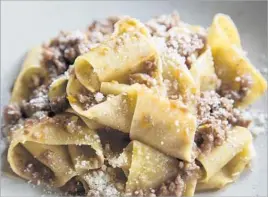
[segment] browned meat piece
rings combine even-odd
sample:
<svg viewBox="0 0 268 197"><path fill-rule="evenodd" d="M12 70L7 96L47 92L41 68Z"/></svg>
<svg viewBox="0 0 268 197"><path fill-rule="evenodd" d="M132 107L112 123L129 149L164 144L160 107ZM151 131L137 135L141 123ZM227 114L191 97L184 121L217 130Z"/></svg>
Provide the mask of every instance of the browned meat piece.
<svg viewBox="0 0 268 197"><path fill-rule="evenodd" d="M174 181L167 183L163 183L160 188L157 192L157 196L172 196L181 197L183 193L185 185L185 183L181 176L182 175L178 175L175 179Z"/></svg>
<svg viewBox="0 0 268 197"><path fill-rule="evenodd" d="M80 93L76 95L77 100L83 105L83 109L86 110L93 106L106 100L106 98L103 94L99 92L94 93L87 91L89 90L83 89Z"/></svg>
<svg viewBox="0 0 268 197"><path fill-rule="evenodd" d="M149 75L149 76L153 76L154 73L157 69L157 65L155 60L148 60L144 62L144 65L145 73Z"/></svg>
<svg viewBox="0 0 268 197"><path fill-rule="evenodd" d="M185 187L185 183L186 181L199 178L200 174L200 167L194 162L189 163L184 161L179 161L179 167L178 165L179 171L179 172L175 179L171 180L168 181L164 183L158 188L157 193L156 191L157 196L172 196L181 197L183 194Z"/></svg>
<svg viewBox="0 0 268 197"><path fill-rule="evenodd" d="M89 41L84 33L80 31L69 32L65 32L61 31L59 35L43 46L43 55L42 64L48 69L51 78L54 78L61 74L62 74L68 69L69 65L73 64L75 59L80 55L88 51L89 49Z"/></svg>
<svg viewBox="0 0 268 197"><path fill-rule="evenodd" d="M50 100L50 107L52 112L57 113L63 112L69 107L69 103L67 97L66 99L66 95L62 96L56 97Z"/></svg>
<svg viewBox="0 0 268 197"><path fill-rule="evenodd" d="M226 138L228 132L232 126L243 126L247 127L251 121L246 119L242 116L241 112L233 106L234 100L225 97L221 97L219 94L214 91L207 91L201 93L200 98L198 101L197 108L198 122L199 126L196 132L195 139L196 144L200 148L201 152L210 152L213 147L222 145Z"/></svg>
<svg viewBox="0 0 268 197"><path fill-rule="evenodd" d="M146 25L150 32L153 36L165 36L167 31L173 27L178 26L179 26L180 22L180 18L177 12L173 12L172 14L168 15L162 15L154 18L150 20L146 23Z"/></svg>
<svg viewBox="0 0 268 197"><path fill-rule="evenodd" d="M235 81L239 83L239 90L236 91L231 89L233 88L231 87L227 84L222 84L219 89L219 93L220 95L233 100L236 101L242 101L245 96L247 95L250 90L250 89L252 86L252 79L250 75L244 75L241 77L236 77Z"/></svg>
<svg viewBox="0 0 268 197"><path fill-rule="evenodd" d="M148 87L151 87L156 85L156 80L148 75L149 74L140 73L136 73L134 74L130 74L129 78L130 84L136 84L134 83L144 84Z"/></svg>
<svg viewBox="0 0 268 197"><path fill-rule="evenodd" d="M91 43L99 43L101 42L109 35L114 31L114 24L122 17L116 16L112 17L110 17L102 21L93 21L93 23L88 27L88 31L86 32L87 36Z"/></svg>
<svg viewBox="0 0 268 197"><path fill-rule="evenodd" d="M85 196L85 189L83 185L80 181L76 180L75 176L74 178L73 178L69 181L62 187L61 188L62 191L67 194L75 196Z"/></svg>
<svg viewBox="0 0 268 197"><path fill-rule="evenodd" d="M6 124L16 124L22 116L20 109L20 107L16 104L9 104L11 105L7 105L4 110L4 119Z"/></svg>
<svg viewBox="0 0 268 197"><path fill-rule="evenodd" d="M180 161L179 164L179 168L181 176L184 180L190 180L188 179L198 178L200 169L200 167L194 162L189 163L189 162Z"/></svg>
<svg viewBox="0 0 268 197"><path fill-rule="evenodd" d="M94 99L94 95L92 94L85 94L87 95L83 94L78 94L77 97L78 101L82 104L83 104L84 111L85 110L86 110L90 108L92 106L96 104L95 100Z"/></svg>
<svg viewBox="0 0 268 197"><path fill-rule="evenodd" d="M50 111L50 107L49 103L48 94L47 96L48 88L44 85L43 85L38 88L34 90L32 95L29 101L23 101L21 105L21 108L23 113L26 117L30 117L35 113L39 111Z"/></svg>

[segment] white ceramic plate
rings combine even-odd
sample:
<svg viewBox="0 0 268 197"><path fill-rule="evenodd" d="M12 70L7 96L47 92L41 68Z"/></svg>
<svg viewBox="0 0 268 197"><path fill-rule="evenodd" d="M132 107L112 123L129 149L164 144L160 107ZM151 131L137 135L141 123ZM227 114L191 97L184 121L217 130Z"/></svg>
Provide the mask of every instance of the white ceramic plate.
<svg viewBox="0 0 268 197"><path fill-rule="evenodd" d="M49 1L45 2L39 1L1 2L1 115L3 106L7 104L10 96L9 91L11 86L19 71L19 67L22 60L23 56L28 49L43 42L56 35L59 30L72 30L80 28L86 28L92 19L98 19L106 17L110 15L123 14L129 15L140 19L144 21L153 16L178 10L183 20L189 23L207 26L210 24L214 15L219 12L226 13L232 17L239 30L241 37L243 46L252 62L259 68L263 67L267 67L268 63L266 54L267 50L267 2L241 1L237 2L231 1L207 1L203 2L186 0L184 1L174 1L170 2L166 1L108 1L104 2L98 1ZM246 173L235 183L220 191L200 194L196 196L267 196L267 131L256 138L255 143L257 154L254 162L252 171ZM23 181L6 177L2 175L1 180L1 196L35 196L43 194L41 190L37 188L34 189ZM253 108L267 112L267 93L266 96L257 102ZM1 148L3 151L3 143L1 143Z"/></svg>

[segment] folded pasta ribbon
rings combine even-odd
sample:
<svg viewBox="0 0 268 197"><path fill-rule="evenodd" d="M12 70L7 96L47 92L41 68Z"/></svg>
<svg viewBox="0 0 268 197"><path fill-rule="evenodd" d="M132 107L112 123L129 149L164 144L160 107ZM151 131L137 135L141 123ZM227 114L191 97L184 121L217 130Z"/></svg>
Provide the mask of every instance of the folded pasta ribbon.
<svg viewBox="0 0 268 197"><path fill-rule="evenodd" d="M87 109L83 109L82 105L75 97L75 95L78 95L84 87L82 85L73 75L69 80L67 87L67 93L70 103L72 107L78 114L102 125L110 127L119 130L123 132L129 133L131 123L136 101L136 95L135 91L128 91L127 93L123 93L112 97Z"/></svg>
<svg viewBox="0 0 268 197"><path fill-rule="evenodd" d="M249 142L243 149L240 153L239 153L224 166L220 171L215 174L206 182L199 182L197 185L196 190L197 192L202 191L215 190L223 188L225 186L230 183L234 182L245 169L248 165L252 159L254 155L254 150L252 142Z"/></svg>
<svg viewBox="0 0 268 197"><path fill-rule="evenodd" d="M242 94L242 97L237 99L236 104L239 107L246 107L251 104L264 94L267 89L267 82L259 72L252 64L242 49L239 34L237 29L235 25L229 16L221 14L217 14L214 18L212 24L208 33L208 43L212 50L215 66L215 70L218 77L222 83L222 87L226 87L228 90ZM244 85L241 83L244 79L246 80ZM242 89L242 93L238 92Z"/></svg>
<svg viewBox="0 0 268 197"><path fill-rule="evenodd" d="M208 34L208 43L212 48L212 52L216 51L218 47L223 47L227 46L231 44L235 45L240 48L241 48L241 42L238 30L231 18L227 15L223 14L216 14L213 19L212 25L209 27Z"/></svg>
<svg viewBox="0 0 268 197"><path fill-rule="evenodd" d="M249 130L243 127L235 126L228 134L227 140L220 146L214 148L210 153L206 154L201 154L198 158L198 160L202 165L205 171L205 174L203 178L202 177L202 182L206 182L210 180L210 179L226 165L238 154L251 143L252 139L252 138L251 134Z"/></svg>
<svg viewBox="0 0 268 197"><path fill-rule="evenodd" d="M222 83L222 86L224 86L230 90L236 92L245 91L245 92L242 98L237 100L235 104L238 107L246 107L254 102L264 94L267 89L267 82L261 74L252 64L245 54L241 49L234 45L230 45L223 48L218 48L214 55L215 69L218 76ZM245 81L243 85L242 81Z"/></svg>
<svg viewBox="0 0 268 197"><path fill-rule="evenodd" d="M108 82L114 80L123 83L127 83L129 79L129 74L134 73L142 72L144 68L143 67L143 63L148 60L155 61L151 59L157 56L157 52L154 45L152 43L146 36L139 32L127 32L117 36L112 37L105 42L92 49L87 53L82 56L79 56L75 61L74 65L75 73L78 79L86 88L92 92L99 91L101 82Z"/></svg>
<svg viewBox="0 0 268 197"><path fill-rule="evenodd" d="M74 176L82 173L90 169L98 169L103 163L103 156L101 144L98 135L93 130L89 129L83 121L76 116L69 113L65 113L48 119L42 120L37 123L15 131L12 133L10 145L8 151L8 161L13 171L20 176L28 180L35 181L39 180L50 184L56 187L60 187L63 185ZM70 121L65 123L64 122L66 120Z"/></svg>
<svg viewBox="0 0 268 197"><path fill-rule="evenodd" d="M130 134L130 138L133 140L138 140L155 148L168 155L188 161L191 161L192 148L194 140L194 136L196 128L196 118L187 108L182 102L178 101L172 101L162 97L159 97L147 91L142 91L138 93L137 102L133 118L131 125Z"/></svg>
<svg viewBox="0 0 268 197"><path fill-rule="evenodd" d="M13 88L10 102L13 103L19 103L23 100L28 100L30 95L31 95L32 90L38 86L46 82L48 78L48 74L46 70L41 66L42 50L41 46L37 46L37 47L32 48L27 54L25 58L20 72L19 75L16 80Z"/></svg>
<svg viewBox="0 0 268 197"><path fill-rule="evenodd" d="M140 189L147 191L151 188L156 188L160 186L164 182L175 177L178 172L178 160L162 153L138 141L134 140L128 145L122 154L122 167L125 173L128 178L126 185L126 192L133 192Z"/></svg>
<svg viewBox="0 0 268 197"><path fill-rule="evenodd" d="M215 72L214 64L212 54L211 49L209 46L197 59L192 65L190 69L190 71L192 75L195 80L198 87L199 90L202 91L216 90L218 83L218 78Z"/></svg>

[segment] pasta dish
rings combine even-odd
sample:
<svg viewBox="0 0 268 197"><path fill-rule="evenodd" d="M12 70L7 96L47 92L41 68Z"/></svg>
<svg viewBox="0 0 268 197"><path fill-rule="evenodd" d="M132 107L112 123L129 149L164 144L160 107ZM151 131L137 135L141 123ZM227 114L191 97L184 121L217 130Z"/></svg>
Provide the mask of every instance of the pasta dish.
<svg viewBox="0 0 268 197"><path fill-rule="evenodd" d="M243 110L264 94L267 88L267 82L250 61L243 49L237 28L229 16L222 14L215 15L209 28L188 24L182 21L176 12L153 18L145 23L128 16L111 17L103 21L94 21L87 30L70 32L62 31L59 35L43 45L37 46L29 50L13 88L10 102L4 110L5 126L9 144L7 156L8 163L15 174L33 184L41 184L60 189L64 194L86 196L190 196L203 191L220 189L237 180L243 171L249 168L254 152L252 135L248 127L251 121L243 116Z"/></svg>

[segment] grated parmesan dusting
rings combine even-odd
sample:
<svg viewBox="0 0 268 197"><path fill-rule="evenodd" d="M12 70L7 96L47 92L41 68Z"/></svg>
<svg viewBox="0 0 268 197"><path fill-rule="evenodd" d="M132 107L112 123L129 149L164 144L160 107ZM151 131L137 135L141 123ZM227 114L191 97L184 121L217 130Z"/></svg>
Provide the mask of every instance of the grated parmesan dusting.
<svg viewBox="0 0 268 197"><path fill-rule="evenodd" d="M101 92L97 92L94 96L94 97L97 102L98 103L102 102L104 100L104 96Z"/></svg>
<svg viewBox="0 0 268 197"><path fill-rule="evenodd" d="M249 126L249 129L255 137L261 134L267 134L268 128L268 114L262 111L252 111L246 110L243 115L247 118L252 120L252 122Z"/></svg>
<svg viewBox="0 0 268 197"><path fill-rule="evenodd" d="M107 168L105 173L101 170L90 172L84 175L83 177L88 185L90 189L87 195L90 196L98 197L99 196L118 196L121 194L120 193L116 187L115 184L116 183L115 178L115 173L111 170L110 170L107 172L109 170Z"/></svg>

